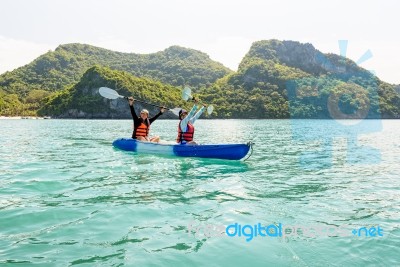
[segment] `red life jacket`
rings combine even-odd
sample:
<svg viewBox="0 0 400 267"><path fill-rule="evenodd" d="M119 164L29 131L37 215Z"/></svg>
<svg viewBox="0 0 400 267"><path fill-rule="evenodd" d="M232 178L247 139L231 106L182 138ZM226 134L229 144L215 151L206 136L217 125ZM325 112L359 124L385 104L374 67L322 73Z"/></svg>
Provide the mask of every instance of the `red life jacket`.
<svg viewBox="0 0 400 267"><path fill-rule="evenodd" d="M147 121L148 125L147 125L143 122L135 129L134 130L134 138L138 138L139 136L146 137L147 137L150 129L150 125L149 121Z"/></svg>
<svg viewBox="0 0 400 267"><path fill-rule="evenodd" d="M182 143L182 141L184 141L188 142L193 141L194 134L194 130L195 130L193 125L189 122L187 125L187 130L186 132L182 132L181 130L180 123L178 125L178 135L176 141L178 143Z"/></svg>

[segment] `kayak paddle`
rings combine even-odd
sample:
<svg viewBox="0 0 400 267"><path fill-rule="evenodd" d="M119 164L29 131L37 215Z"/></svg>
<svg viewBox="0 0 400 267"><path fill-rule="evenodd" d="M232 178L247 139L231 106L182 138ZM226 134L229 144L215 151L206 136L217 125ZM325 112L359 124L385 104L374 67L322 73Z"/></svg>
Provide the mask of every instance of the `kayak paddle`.
<svg viewBox="0 0 400 267"><path fill-rule="evenodd" d="M189 87L185 87L182 93L182 99L186 101L191 100L195 99L194 98L191 94L191 89ZM207 110L207 114L209 115L213 112L214 108L212 105L208 105Z"/></svg>
<svg viewBox="0 0 400 267"><path fill-rule="evenodd" d="M102 87L100 88L99 89L99 94L104 97L108 99L112 99L123 98L128 99L128 97L120 95L114 90L110 88L106 87ZM149 103L141 100L135 99L134 100L134 101L147 104L153 106L161 108L165 108L165 109L170 111L176 115L177 116L179 116L179 111L182 109L178 107L172 109Z"/></svg>

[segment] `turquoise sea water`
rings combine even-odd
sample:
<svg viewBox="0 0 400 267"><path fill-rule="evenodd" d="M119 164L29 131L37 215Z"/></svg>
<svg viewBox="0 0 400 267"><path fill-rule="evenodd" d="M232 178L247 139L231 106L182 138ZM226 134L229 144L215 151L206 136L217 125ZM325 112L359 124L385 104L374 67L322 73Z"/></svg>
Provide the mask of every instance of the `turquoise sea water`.
<svg viewBox="0 0 400 267"><path fill-rule="evenodd" d="M329 121L312 120L296 121L296 128L291 120L199 120L196 124L196 139L200 142L225 143L254 141L254 153L246 162L188 158L180 158L143 155L115 150L110 144L118 137L129 137L131 133L131 121L97 120L0 120L0 265L37 266L322 266L395 266L400 264L400 159L400 121L382 120L382 129L363 134L350 141L344 138L346 130ZM206 227L220 225L227 226L235 223L246 224L309 226L338 228L344 226L349 227L348 235L298 234L285 237L258 236L247 242L245 237L210 237L203 231ZM153 124L152 133L160 135L163 140L174 140L177 121L159 121ZM365 227L383 228L383 236L353 235L350 230ZM355 142L361 146L375 149L354 151ZM373 129L377 121L368 121L364 128ZM320 140L323 136L333 137L330 143ZM193 228L200 229L195 236Z"/></svg>

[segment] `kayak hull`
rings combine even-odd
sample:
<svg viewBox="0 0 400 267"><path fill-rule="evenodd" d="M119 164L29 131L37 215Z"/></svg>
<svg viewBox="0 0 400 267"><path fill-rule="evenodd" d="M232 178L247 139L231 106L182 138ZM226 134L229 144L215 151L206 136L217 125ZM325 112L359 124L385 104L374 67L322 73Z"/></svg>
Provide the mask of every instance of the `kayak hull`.
<svg viewBox="0 0 400 267"><path fill-rule="evenodd" d="M233 160L238 160L244 158L249 151L251 144L203 144L199 145L177 144L166 144L140 141L130 138L121 138L113 141L113 146L121 150L130 151L141 153L185 157L192 157L209 158Z"/></svg>

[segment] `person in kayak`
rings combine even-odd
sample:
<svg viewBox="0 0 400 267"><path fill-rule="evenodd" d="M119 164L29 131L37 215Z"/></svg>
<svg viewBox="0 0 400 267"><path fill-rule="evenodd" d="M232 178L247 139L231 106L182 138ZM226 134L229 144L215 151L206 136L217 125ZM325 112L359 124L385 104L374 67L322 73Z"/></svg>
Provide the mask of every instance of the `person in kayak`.
<svg viewBox="0 0 400 267"><path fill-rule="evenodd" d="M197 119L201 116L205 109L206 105L207 104L203 104L203 107L196 113L195 113L197 109L197 105L195 104L188 114L187 110L181 109L179 112L179 117L180 121L178 125L178 135L176 141L177 143L184 144L195 144L197 143L193 141L194 136L194 132L195 130L193 125ZM195 103L197 103L197 99L194 99Z"/></svg>
<svg viewBox="0 0 400 267"><path fill-rule="evenodd" d="M152 118L148 118L149 113L147 109L142 109L139 116L136 115L133 105L134 101L133 97L128 97L131 114L134 122L134 128L132 136L133 139L136 139L140 141L159 142L160 140L159 136L149 137L149 132L151 123L155 121L158 117L164 113L165 109L164 107L160 108L160 112L153 117Z"/></svg>

